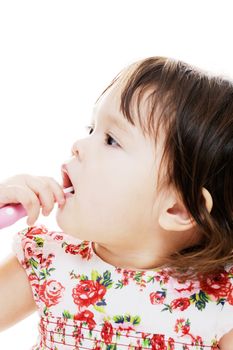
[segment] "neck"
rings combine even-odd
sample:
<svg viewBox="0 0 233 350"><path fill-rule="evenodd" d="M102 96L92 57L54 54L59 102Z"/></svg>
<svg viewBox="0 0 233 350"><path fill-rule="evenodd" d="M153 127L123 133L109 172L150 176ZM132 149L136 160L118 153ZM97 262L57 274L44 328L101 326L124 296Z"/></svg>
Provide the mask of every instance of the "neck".
<svg viewBox="0 0 233 350"><path fill-rule="evenodd" d="M142 248L138 251L130 249L129 250L119 251L111 247L101 245L97 243L94 243L94 248L95 252L101 259L107 263L120 268L130 269L143 270L147 270L154 269L164 264L164 258L156 253L154 250L151 253L142 251Z"/></svg>
<svg viewBox="0 0 233 350"><path fill-rule="evenodd" d="M124 245L119 246L99 243L94 243L94 249L96 253L101 259L107 263L120 268L142 270L146 270L155 269L164 266L167 258L176 252L196 243L192 233L186 234L186 240L182 232L178 234L177 232L171 233L172 232L167 233L163 232L163 234L154 236L146 241L146 239L142 242L130 242L128 246Z"/></svg>

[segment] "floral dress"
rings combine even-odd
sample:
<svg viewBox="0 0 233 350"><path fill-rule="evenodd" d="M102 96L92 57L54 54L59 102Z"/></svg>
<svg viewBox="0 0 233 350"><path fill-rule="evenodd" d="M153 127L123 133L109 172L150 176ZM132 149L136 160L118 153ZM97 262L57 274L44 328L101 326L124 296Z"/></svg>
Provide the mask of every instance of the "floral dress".
<svg viewBox="0 0 233 350"><path fill-rule="evenodd" d="M218 273L194 281L189 280L184 283L169 275L169 269L157 269L141 271L119 268L106 263L95 253L93 242L79 240L62 232L50 231L43 225L37 225L23 230L15 234L12 247L14 252L27 274L39 315L38 328L39 332L37 342L31 349L36 350L66 350L85 349L106 350L132 349L139 350L143 349L166 350L218 350L218 340L233 327L233 267L229 267Z"/></svg>

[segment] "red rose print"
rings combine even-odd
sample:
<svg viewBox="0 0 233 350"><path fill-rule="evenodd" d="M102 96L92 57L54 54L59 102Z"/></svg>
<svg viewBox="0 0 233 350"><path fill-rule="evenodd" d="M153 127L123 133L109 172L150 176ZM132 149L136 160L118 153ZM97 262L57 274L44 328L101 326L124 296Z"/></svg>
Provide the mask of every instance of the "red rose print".
<svg viewBox="0 0 233 350"><path fill-rule="evenodd" d="M151 339L151 346L152 350L165 350L167 349L164 338L164 335L154 334L152 338Z"/></svg>
<svg viewBox="0 0 233 350"><path fill-rule="evenodd" d="M189 319L185 320L186 319L177 319L176 322L174 329L175 332L178 333L181 331L182 333L182 335L189 334L190 328L190 323Z"/></svg>
<svg viewBox="0 0 233 350"><path fill-rule="evenodd" d="M166 293L162 291L156 291L158 292L154 292L150 293L150 298L151 304L155 305L156 304L163 304L164 300L166 296Z"/></svg>
<svg viewBox="0 0 233 350"><path fill-rule="evenodd" d="M42 224L40 227L36 226L33 226L29 228L25 236L31 238L36 235L38 235L43 234L48 232L46 228L46 226L45 228Z"/></svg>
<svg viewBox="0 0 233 350"><path fill-rule="evenodd" d="M29 280L31 285L38 289L39 287L39 279L37 275L35 274L30 274L29 276Z"/></svg>
<svg viewBox="0 0 233 350"><path fill-rule="evenodd" d="M94 304L99 300L101 300L106 293L106 288L105 286L100 284L96 281L88 280L81 280L78 285L74 288L73 287L72 295L75 305L76 303L79 307L86 306L86 307L92 304Z"/></svg>
<svg viewBox="0 0 233 350"><path fill-rule="evenodd" d="M228 274L226 271L222 271L222 272L210 275L209 274L206 278L202 277L200 279L200 286L201 290L210 295L212 295L217 301L217 299L226 297L230 291L231 285Z"/></svg>
<svg viewBox="0 0 233 350"><path fill-rule="evenodd" d="M126 276L124 279L123 277L122 284L125 286L129 284L129 280Z"/></svg>
<svg viewBox="0 0 233 350"><path fill-rule="evenodd" d="M74 255L79 254L80 246L81 245L67 244L65 248L65 252L68 253L70 253Z"/></svg>
<svg viewBox="0 0 233 350"><path fill-rule="evenodd" d="M190 330L190 325L188 324L186 324L182 326L181 329L183 335L189 334Z"/></svg>
<svg viewBox="0 0 233 350"><path fill-rule="evenodd" d="M54 254L50 253L46 258L42 258L42 256L40 260L40 265L41 269L46 268L44 269L48 269L53 262L53 258L56 256Z"/></svg>
<svg viewBox="0 0 233 350"><path fill-rule="evenodd" d="M34 290L34 297L35 301L38 301L39 303L39 281L38 277L34 274L30 274L29 276L29 280L31 285Z"/></svg>
<svg viewBox="0 0 233 350"><path fill-rule="evenodd" d="M112 342L113 332L113 328L111 324L107 321L106 320L102 328L101 335L102 339L104 340L105 344L110 344Z"/></svg>
<svg viewBox="0 0 233 350"><path fill-rule="evenodd" d="M190 300L187 298L180 298L173 300L170 305L172 310L177 309L181 310L179 311L184 311L186 309L190 306Z"/></svg>
<svg viewBox="0 0 233 350"><path fill-rule="evenodd" d="M93 318L94 318L94 314L90 311L88 310L86 310L78 314L74 315L74 320L79 321L83 321L87 323L90 330L91 330L95 327L96 323Z"/></svg>
<svg viewBox="0 0 233 350"><path fill-rule="evenodd" d="M55 231L49 231L48 234L52 239L53 237L53 240L60 241L61 241L65 238L64 237L62 234L58 233Z"/></svg>
<svg viewBox="0 0 233 350"><path fill-rule="evenodd" d="M164 272L163 270L159 272L158 276L155 276L155 279L162 282L164 284L168 283L170 276L169 277L169 272L165 270Z"/></svg>
<svg viewBox="0 0 233 350"><path fill-rule="evenodd" d="M228 293L227 298L228 301L230 305L233 305L233 287L232 285Z"/></svg>
<svg viewBox="0 0 233 350"><path fill-rule="evenodd" d="M91 257L91 250L89 246L89 242L87 241L85 241L78 245L71 244L67 244L65 248L65 252L68 253L75 255L81 255L83 259L85 259L89 260Z"/></svg>
<svg viewBox="0 0 233 350"><path fill-rule="evenodd" d="M98 340L96 340L94 345L93 350L101 350L102 349L101 342Z"/></svg>
<svg viewBox="0 0 233 350"><path fill-rule="evenodd" d="M55 281L57 280L49 280L51 281L46 281L42 284L40 288L39 293L41 300L45 302L46 306L49 307L55 305L59 303L59 299L61 298L63 293L65 289L61 284L62 283Z"/></svg>
<svg viewBox="0 0 233 350"><path fill-rule="evenodd" d="M175 350L175 343L173 338L169 337L168 342L169 348L168 346L169 350Z"/></svg>
<svg viewBox="0 0 233 350"><path fill-rule="evenodd" d="M35 241L27 239L23 239L22 242L22 246L24 251L25 259L28 260L32 257L36 257L40 255L41 255L41 248L39 247L38 246Z"/></svg>
<svg viewBox="0 0 233 350"><path fill-rule="evenodd" d="M74 331L73 329L72 335L75 339L75 347L76 345L75 349L79 349L79 345L82 344L82 341L84 337L82 330L82 326L74 326Z"/></svg>

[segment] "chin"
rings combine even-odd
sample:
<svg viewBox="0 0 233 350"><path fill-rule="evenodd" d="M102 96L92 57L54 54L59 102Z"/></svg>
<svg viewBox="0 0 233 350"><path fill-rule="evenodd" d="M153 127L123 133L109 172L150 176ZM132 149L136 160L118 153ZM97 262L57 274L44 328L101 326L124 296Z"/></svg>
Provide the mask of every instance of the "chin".
<svg viewBox="0 0 233 350"><path fill-rule="evenodd" d="M64 233L74 237L77 238L81 239L77 232L77 228L72 225L69 219L68 221L64 214L63 216L62 209L58 209L56 213L56 220L57 224L62 231Z"/></svg>
<svg viewBox="0 0 233 350"><path fill-rule="evenodd" d="M62 209L58 208L56 212L56 220L57 224L62 231L66 233L67 229L67 227L66 223L64 219L65 219L63 213L62 214Z"/></svg>

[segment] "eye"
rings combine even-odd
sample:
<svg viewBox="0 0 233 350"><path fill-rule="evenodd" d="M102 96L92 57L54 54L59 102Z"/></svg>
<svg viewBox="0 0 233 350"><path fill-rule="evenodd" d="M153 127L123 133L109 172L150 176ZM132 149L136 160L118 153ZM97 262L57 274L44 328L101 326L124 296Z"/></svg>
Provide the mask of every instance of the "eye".
<svg viewBox="0 0 233 350"><path fill-rule="evenodd" d="M85 128L90 136L91 132L92 134L93 128L92 126L86 126Z"/></svg>
<svg viewBox="0 0 233 350"><path fill-rule="evenodd" d="M112 146L112 142L114 143L115 141L116 146L120 146L114 138L110 135L106 133L105 134L105 144L108 145ZM86 130L87 130L89 135L92 134L93 130L94 130L93 126L86 126Z"/></svg>
<svg viewBox="0 0 233 350"><path fill-rule="evenodd" d="M108 141L112 142L110 141L112 140L114 144L115 141L116 146L120 146L119 145L114 139L111 135L107 134L106 135L105 143L108 145Z"/></svg>

